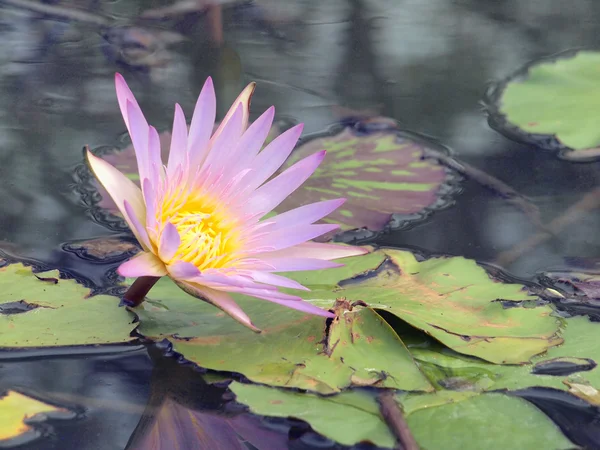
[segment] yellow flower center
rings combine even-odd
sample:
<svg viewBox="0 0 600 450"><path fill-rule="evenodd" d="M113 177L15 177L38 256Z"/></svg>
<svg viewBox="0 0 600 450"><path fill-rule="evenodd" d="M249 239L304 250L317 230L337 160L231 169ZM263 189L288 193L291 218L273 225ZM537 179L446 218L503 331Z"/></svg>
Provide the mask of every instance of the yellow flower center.
<svg viewBox="0 0 600 450"><path fill-rule="evenodd" d="M239 256L236 251L240 248L238 221L216 202L194 196L189 196L178 203L177 198L163 203L162 211L159 211L159 221L164 224L168 221L175 225L180 236L181 242L174 259L193 263L200 271L210 268L224 268L235 258ZM171 261L165 261L168 265Z"/></svg>

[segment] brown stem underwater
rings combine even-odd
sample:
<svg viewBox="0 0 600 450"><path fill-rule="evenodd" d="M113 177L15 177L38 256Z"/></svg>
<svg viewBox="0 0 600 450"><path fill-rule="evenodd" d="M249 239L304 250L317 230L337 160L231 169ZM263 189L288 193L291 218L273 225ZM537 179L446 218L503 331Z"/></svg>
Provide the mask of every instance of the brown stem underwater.
<svg viewBox="0 0 600 450"><path fill-rule="evenodd" d="M144 301L147 294L160 278L160 277L144 276L137 278L134 282L125 293L123 297L123 303L130 307L137 307Z"/></svg>

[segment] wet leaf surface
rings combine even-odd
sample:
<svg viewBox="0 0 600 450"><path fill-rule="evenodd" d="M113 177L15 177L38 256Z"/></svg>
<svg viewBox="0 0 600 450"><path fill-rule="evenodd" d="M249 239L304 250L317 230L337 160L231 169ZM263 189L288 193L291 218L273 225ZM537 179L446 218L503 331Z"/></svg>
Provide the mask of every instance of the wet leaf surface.
<svg viewBox="0 0 600 450"><path fill-rule="evenodd" d="M345 445L353 445L360 442L370 442L381 447L390 448L395 445L395 439L387 427L380 414L375 399L370 393L358 391L346 392L337 395L325 397L311 394L304 394L292 391L275 389L262 386L243 384L234 381L229 388L235 393L237 401L248 406L251 412L263 415L281 417L291 417L307 421L315 431L335 441Z"/></svg>
<svg viewBox="0 0 600 450"><path fill-rule="evenodd" d="M496 88L491 104L492 122L512 136L534 142L543 147L562 150L561 155L567 159L588 159L600 156L600 133L596 125L599 117L594 113L600 109L600 89L597 83L597 67L600 62L600 53L592 51L571 51L536 61L519 70L506 81Z"/></svg>
<svg viewBox="0 0 600 450"><path fill-rule="evenodd" d="M487 363L478 359L451 352L425 338L412 338L400 332L414 357L431 382L439 388L466 390L475 392L490 391L501 389L515 390L532 387L545 387L568 391L584 399L588 396L594 397L594 391L600 387L600 370L597 366L597 362L600 358L600 347L597 340L600 324L592 322L585 317L573 317L566 320L560 332L561 338L565 341L562 345L551 348L542 355L533 357L530 364L518 366L496 365Z"/></svg>
<svg viewBox="0 0 600 450"><path fill-rule="evenodd" d="M134 310L140 319L139 333L154 339L170 338L174 350L201 367L215 370L241 373L253 381L276 386L294 387L324 393L332 393L348 387L369 385L409 390L431 390L431 386L417 367L405 346L391 327L371 309L358 307L351 310L347 302L341 302L337 309L339 315L327 329L325 318L305 314L267 302L236 295L236 300L263 331L259 335L241 326L218 310L186 294L167 278L162 278L149 294L149 300ZM336 274L309 274L313 281L306 284L314 290L307 295L312 302L324 307L332 307L338 294L333 290ZM383 255L375 253L359 259L354 258L346 269L348 275L370 269L380 263Z"/></svg>
<svg viewBox="0 0 600 450"><path fill-rule="evenodd" d="M459 257L440 257L418 262L412 253L398 250L386 249L387 262L380 267L376 275L355 283L344 284L341 294L350 299L363 299L373 308L388 311L415 327L421 329L455 351L475 356L499 364L507 363L514 364L527 362L531 357L561 343L561 339L556 336L560 323L558 319L551 316L552 310L549 306L521 307L517 302L533 302L539 299L527 293L522 285L502 283L494 280L474 261ZM517 307L506 307L506 303L513 304Z"/></svg>
<svg viewBox="0 0 600 450"><path fill-rule="evenodd" d="M73 418L75 414L65 409L50 405L15 391L9 391L0 397L0 447L10 447L24 444L40 435L35 429L32 424L44 421L48 418Z"/></svg>
<svg viewBox="0 0 600 450"><path fill-rule="evenodd" d="M317 170L300 188L284 201L277 210L282 212L309 203L334 198L343 197L347 199L345 204L326 218L326 222L340 224L342 231L365 227L372 231L380 231L390 224L393 214L405 216L423 214L439 202L444 190L443 186L450 181L447 171L438 161L422 158L426 148L433 146L420 139L391 130L360 133L349 127L345 127L336 134L313 138L301 144L291 155L282 170L303 158L320 150L327 150L327 156Z"/></svg>
<svg viewBox="0 0 600 450"><path fill-rule="evenodd" d="M0 348L19 348L118 343L132 341L131 332L136 326L133 322L133 315L124 308L119 308L115 297L102 295L89 297L90 291L73 280L60 279L58 270L36 275L32 273L31 268L18 264L13 264L0 269ZM17 301L23 308L16 314L13 307Z"/></svg>
<svg viewBox="0 0 600 450"><path fill-rule="evenodd" d="M472 392L441 391L430 394L399 394L397 400L402 405L409 428L421 447L429 450L442 449L452 449L479 450L483 448L507 448L528 450L532 448L544 448L563 449L573 448L573 444L563 435L558 427L538 409L521 399L500 394L479 394ZM252 412L268 416L293 417L307 421L314 430L340 443L351 445L361 442L371 442L382 447L391 448L396 444L380 413L373 392L352 391L326 397L233 382L230 388L236 395L236 400L248 406Z"/></svg>

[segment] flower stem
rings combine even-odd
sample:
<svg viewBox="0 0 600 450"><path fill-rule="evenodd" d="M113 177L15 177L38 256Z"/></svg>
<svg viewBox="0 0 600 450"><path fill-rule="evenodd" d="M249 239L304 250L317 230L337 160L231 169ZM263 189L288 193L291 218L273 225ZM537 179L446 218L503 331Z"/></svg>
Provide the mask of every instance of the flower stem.
<svg viewBox="0 0 600 450"><path fill-rule="evenodd" d="M145 300L145 296L156 283L160 278L160 277L143 276L136 279L123 296L122 303L130 307L137 307Z"/></svg>

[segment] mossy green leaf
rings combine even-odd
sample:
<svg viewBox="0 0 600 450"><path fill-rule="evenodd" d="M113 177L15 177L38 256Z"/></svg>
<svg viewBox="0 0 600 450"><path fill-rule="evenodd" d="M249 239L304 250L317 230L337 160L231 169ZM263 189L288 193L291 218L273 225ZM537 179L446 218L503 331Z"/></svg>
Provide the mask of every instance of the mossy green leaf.
<svg viewBox="0 0 600 450"><path fill-rule="evenodd" d="M562 433L556 425L539 410L524 400L500 394L480 394L472 392L442 391L429 394L399 394L396 399L402 408L410 430L421 448L429 450L444 450L449 449L472 450L503 448L528 450L534 448L568 449L575 447ZM344 445L352 445L362 442L370 442L385 448L395 447L395 439L382 418L374 392L350 391L326 397L234 382L229 386L236 396L237 401L248 406L252 412L268 416L297 418L307 421L315 431Z"/></svg>
<svg viewBox="0 0 600 450"><path fill-rule="evenodd" d="M248 406L253 413L276 417L291 417L303 420L309 423L315 431L344 445L353 445L360 442L369 442L384 448L392 448L396 440L387 427L380 414L375 400L371 393L357 391L345 392L337 395L324 397L312 394L270 388L263 386L250 385L233 382L229 388L235 393L237 401Z"/></svg>
<svg viewBox="0 0 600 450"><path fill-rule="evenodd" d="M370 308L353 307L343 300L337 303L338 316L327 329L325 318L309 315L260 300L235 296L236 300L263 331L257 334L241 326L215 308L187 295L168 279L164 277L150 293L150 299L135 311L141 320L139 333L154 339L170 338L175 351L202 367L221 371L241 373L253 381L276 386L294 387L329 394L351 386L375 386L399 389L429 391L432 387L420 371L406 348L393 329ZM328 296L328 306L333 306L336 292L315 290L311 294L321 301ZM366 267L371 267L378 258L365 258ZM322 282L327 284L327 277L323 277Z"/></svg>
<svg viewBox="0 0 600 450"><path fill-rule="evenodd" d="M118 300L111 296L101 295L90 297L90 291L73 280L60 279L58 271L34 275L29 267L17 263L0 268L0 348L18 348L118 343L132 341L131 333L136 326L133 322L134 316L124 308L118 308Z"/></svg>
<svg viewBox="0 0 600 450"><path fill-rule="evenodd" d="M600 146L600 131L597 125L600 114L600 88L597 81L600 64L600 52L590 51L580 51L568 55L544 60L529 66L527 73L508 82L499 101L500 113L504 115L507 121L526 133L554 136L564 146L576 151L582 151Z"/></svg>

